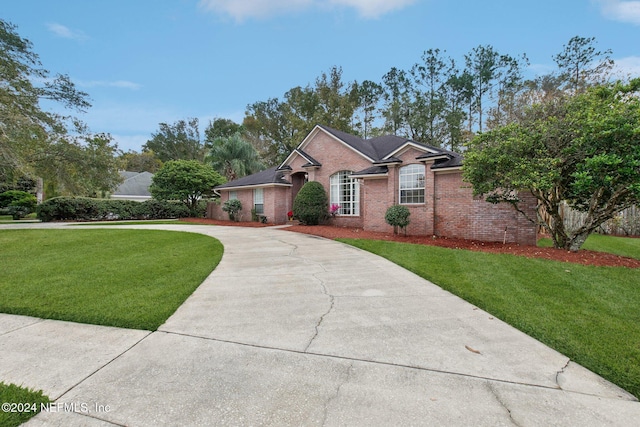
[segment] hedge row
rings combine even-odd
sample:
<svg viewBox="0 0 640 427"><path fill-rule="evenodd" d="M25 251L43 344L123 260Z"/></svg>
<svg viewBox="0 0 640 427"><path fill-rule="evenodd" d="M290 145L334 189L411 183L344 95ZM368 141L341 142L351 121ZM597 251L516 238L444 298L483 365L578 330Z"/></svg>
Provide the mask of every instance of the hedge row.
<svg viewBox="0 0 640 427"><path fill-rule="evenodd" d="M126 200L98 199L75 197L56 197L45 201L36 208L37 217L43 222L56 221L68 221L133 220L180 218L192 216L186 206L180 202L160 201L152 199L142 202L138 202Z"/></svg>

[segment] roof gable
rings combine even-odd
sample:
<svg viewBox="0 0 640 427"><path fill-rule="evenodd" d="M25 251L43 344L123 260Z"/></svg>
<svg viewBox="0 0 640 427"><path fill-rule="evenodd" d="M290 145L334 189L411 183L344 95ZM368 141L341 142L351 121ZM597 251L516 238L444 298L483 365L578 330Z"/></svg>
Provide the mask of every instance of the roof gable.
<svg viewBox="0 0 640 427"><path fill-rule="evenodd" d="M113 195L122 196L139 196L152 197L149 188L152 183L154 174L145 171L143 172L120 171L119 173L125 180L114 190Z"/></svg>
<svg viewBox="0 0 640 427"><path fill-rule="evenodd" d="M400 157L403 153L412 148L418 151L426 153L437 153L441 150L410 140L405 140L405 142L401 145L396 146L394 149L384 156L383 160L396 157Z"/></svg>
<svg viewBox="0 0 640 427"><path fill-rule="evenodd" d="M295 157L300 156L306 159L310 166L317 166L321 164L316 161L303 150L311 143L319 132L322 132L341 144L352 150L370 162L377 160L377 154L373 148L364 140L359 137L321 125L316 125L313 129L298 146L280 165L278 169L283 169L290 165Z"/></svg>

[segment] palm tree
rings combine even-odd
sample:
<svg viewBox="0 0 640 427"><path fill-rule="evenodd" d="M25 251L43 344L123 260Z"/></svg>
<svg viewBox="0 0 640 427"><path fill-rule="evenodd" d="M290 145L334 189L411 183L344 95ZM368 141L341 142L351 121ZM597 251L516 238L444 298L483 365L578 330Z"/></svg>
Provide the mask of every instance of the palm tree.
<svg viewBox="0 0 640 427"><path fill-rule="evenodd" d="M209 164L217 171L231 181L256 172L264 168L255 149L250 143L243 139L239 133L237 133L227 138L216 138L213 142L213 146L205 160Z"/></svg>

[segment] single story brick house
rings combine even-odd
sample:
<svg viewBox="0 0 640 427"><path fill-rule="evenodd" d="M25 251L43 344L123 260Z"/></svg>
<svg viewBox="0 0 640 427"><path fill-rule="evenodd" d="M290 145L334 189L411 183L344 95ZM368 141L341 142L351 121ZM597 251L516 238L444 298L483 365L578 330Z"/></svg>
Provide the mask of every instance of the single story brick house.
<svg viewBox="0 0 640 427"><path fill-rule="evenodd" d="M265 216L270 223L283 224L288 221L287 213L292 210L293 200L304 183L308 181L318 181L325 187L331 203L341 206L331 223L337 226L355 227L373 231L392 232L393 228L386 223L384 217L389 205L398 204L407 206L411 213L407 234L413 235L431 235L487 241L503 241L531 245L536 244L536 226L508 205L494 205L473 196L471 187L462 180L462 155L393 135L365 139L318 124L291 154L278 166L216 187L221 203L233 198L240 199L243 207L241 221L251 221L251 209ZM222 211L220 204L210 203L206 216L216 219L228 219L227 213ZM536 200L530 196L523 207L531 217L535 217Z"/></svg>

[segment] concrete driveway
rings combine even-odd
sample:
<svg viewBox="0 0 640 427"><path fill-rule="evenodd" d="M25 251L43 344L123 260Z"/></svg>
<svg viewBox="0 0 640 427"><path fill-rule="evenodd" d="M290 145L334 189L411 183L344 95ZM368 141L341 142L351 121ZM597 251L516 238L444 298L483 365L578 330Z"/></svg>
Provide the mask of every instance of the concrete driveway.
<svg viewBox="0 0 640 427"><path fill-rule="evenodd" d="M220 239L226 248L221 264L157 332L126 330L0 314L0 379L42 390L57 402L47 411L41 413L27 424L33 426L277 425L380 426L418 425L533 426L638 425L640 405L632 396L555 351L431 283L379 257L336 242L272 228L255 228L157 225L152 227L204 233Z"/></svg>

